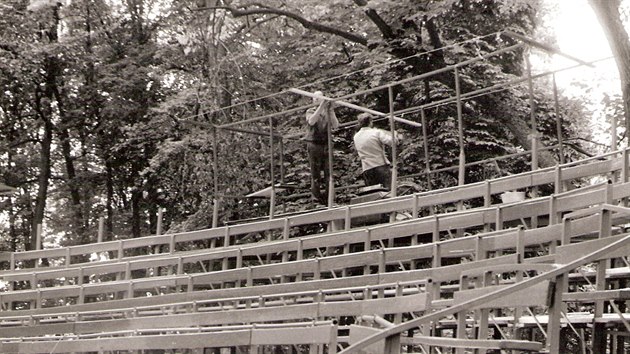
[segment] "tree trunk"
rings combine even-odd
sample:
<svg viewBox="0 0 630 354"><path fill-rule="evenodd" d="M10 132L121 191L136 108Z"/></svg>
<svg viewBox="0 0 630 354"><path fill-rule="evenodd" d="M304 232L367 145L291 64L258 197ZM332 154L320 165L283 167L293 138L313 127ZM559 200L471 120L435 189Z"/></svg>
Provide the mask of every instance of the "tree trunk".
<svg viewBox="0 0 630 354"><path fill-rule="evenodd" d="M39 166L38 189L31 228L31 235L28 250L33 250L42 245L37 245L37 226L43 223L44 215L46 206L50 175L51 177L51 149L53 133L53 127L48 119L44 119L44 130L41 139L41 149Z"/></svg>
<svg viewBox="0 0 630 354"><path fill-rule="evenodd" d="M593 9L604 31L616 62L620 77L624 108L625 128L625 136L630 147L630 138L628 135L630 128L630 40L623 23L619 12L620 0L589 0L589 3Z"/></svg>

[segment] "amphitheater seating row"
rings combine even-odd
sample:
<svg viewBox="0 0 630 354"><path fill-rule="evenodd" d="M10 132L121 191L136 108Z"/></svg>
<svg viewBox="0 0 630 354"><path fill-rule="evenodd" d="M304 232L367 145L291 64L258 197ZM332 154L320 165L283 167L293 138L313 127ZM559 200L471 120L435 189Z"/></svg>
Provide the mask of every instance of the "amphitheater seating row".
<svg viewBox="0 0 630 354"><path fill-rule="evenodd" d="M337 208L278 219L176 234L152 236L134 239L128 239L54 249L28 251L16 253L0 253L0 264L5 264L10 269L38 266L40 259L62 259L67 266L76 262L86 262L93 253L113 252L118 259L123 259L134 250L161 250L172 254L194 242L204 241L210 243L210 247L236 245L242 237L252 233L278 232L280 238L287 239L292 235L292 227L343 220L346 230L350 230L352 218L406 210L411 210L413 217L417 217L420 209L432 207L478 198L484 198L484 205L489 206L493 195L512 190L535 187L547 184L555 184L558 193L564 184L575 179L597 176L606 176L621 171L623 181L627 181L628 149L589 159L570 163L559 166L467 185L426 192L379 201Z"/></svg>
<svg viewBox="0 0 630 354"><path fill-rule="evenodd" d="M344 303L336 304L337 306L329 308L329 312L314 312L310 313L303 311L306 307L300 307L301 304L290 305L295 307L288 311L294 314L286 317L282 317L273 311L267 312L275 315L271 317L259 317L258 321L265 318L274 320L283 319L290 319L292 315L296 317L304 316L308 317L325 315L333 316L345 313L352 314L361 314L381 308L384 313L391 311L395 313L402 311L421 311L425 308L416 304L421 303L426 300L426 296L420 296L424 300L417 301L419 293L407 299L412 300L405 303L412 305L405 308L400 302L389 300L385 298L374 300L371 299L366 302L375 301L372 307L366 303L361 303L361 297L357 297L348 304ZM521 296L524 290L519 293L514 291L514 296L507 298L502 298L499 302L495 296L495 303L489 302L482 305L491 307L502 306L500 307L511 306L516 303L520 305L537 305L544 302L547 297L545 289L549 289L548 282L544 283L537 283L534 290L540 290L538 293L543 295L536 297L525 297ZM575 258L579 254L583 254L583 252L575 252L575 250L567 247L575 247L585 245L589 246L585 248L586 252L592 249L597 249L601 247L603 243L608 243L627 239L626 235L620 236L611 236L605 239L583 242L575 245L561 246L557 247L557 255L558 259L569 262L571 258ZM168 325L182 324L182 318L176 316L185 316L192 317L185 314L170 314L161 316L159 321L155 321L155 318L149 317L144 318L140 317L132 317L131 319L111 320L110 324L115 328L126 322L131 323L131 327L138 328L143 328L141 324L142 323L150 329L156 329L147 324L161 322ZM516 348L520 350L528 350L528 348L534 350L538 346L530 342L527 344L516 341L502 340L492 342L479 339L468 343L474 345L485 348ZM243 312L238 311L250 311L253 313L261 308L252 303L249 304L250 308L240 309L234 309L233 303L241 301L256 301L256 299L244 299L238 296L237 298L227 299L223 301L232 305L228 306L220 306L220 310L214 310L224 312L223 319L217 319L217 321L221 321L225 320L226 316L234 316L242 321L248 321L247 317L239 317ZM530 270L534 270L542 272L553 270L558 267L547 264L519 264L515 261L520 257L512 257L512 260L515 265L510 270L510 265L494 266L494 272L506 272ZM410 341L406 341L407 345L439 345L437 344L456 347L466 341L462 341L447 343L441 343L446 340L441 340L424 339L421 337L415 337ZM472 278L484 272L479 269L487 269L487 264L483 263L485 261L480 260L475 271L470 270L472 267L459 267L459 275L460 279ZM476 299L480 293L471 295L471 290L463 289L455 293L454 303L446 308L451 308L462 303ZM103 320L93 322L82 323L86 331L102 330L107 327L102 324ZM63 327L56 329L61 333L66 333L69 329L80 332L81 326L76 323L74 328ZM627 248L617 248L617 253L611 256L617 256L629 253ZM591 217L587 215L582 218L580 218L571 222L582 220L588 220L589 225L594 223ZM530 302L514 302L515 297L521 300L526 299ZM178 320L173 321L167 320L167 316L172 316ZM435 273L441 273L443 269L434 269ZM183 323L187 325L200 325L200 323ZM32 341L21 339L22 342L31 344ZM46 324L38 324L39 328L45 328ZM263 303L273 306L270 300ZM464 283L468 284L471 282L460 282L460 288ZM612 211L617 210L613 207L607 207ZM570 228L572 231L576 229L573 224ZM260 312L252 317L262 316ZM205 316L197 316L197 319L207 317ZM476 309L472 307L466 310L468 311ZM348 308L355 308L354 313ZM210 323L202 322L205 326ZM282 309L288 305L281 305ZM566 236L562 239L567 242ZM390 308L384 304L389 303ZM600 221L599 215L595 215ZM285 297L282 293L279 297ZM360 302L357 304L351 304L354 302ZM344 292L347 290L343 289L340 291ZM589 211L592 214L597 212ZM611 218L612 223L615 218ZM523 229L519 232L523 234ZM531 287L527 289L531 291ZM13 348L8 346L5 348ZM576 215L571 216L576 218ZM167 326L167 329L172 326ZM136 321L135 323L130 321ZM142 311L141 309L138 313Z"/></svg>
<svg viewBox="0 0 630 354"><path fill-rule="evenodd" d="M267 259L278 262L281 258L271 256L281 254L284 261L293 260L305 260L309 253L319 257L323 257L322 249L339 248L345 254L349 253L351 245L359 246L363 249L371 249L374 242L383 247L396 239L410 237L413 245L423 235L427 235L429 239L437 240L441 238L440 233L446 231L451 236L450 230L463 230L490 225L500 229L507 222L529 218L551 215L552 222L557 222L558 216L574 207L584 207L606 201L608 192L614 200L628 197L630 192L630 184L620 183L607 189L609 185L605 184L583 190L579 189L554 196L539 198L506 206L500 205L489 208L480 208L461 212L441 214L388 225L293 239L284 241L265 242L237 248L217 248L199 251L183 252L176 255L157 255L151 258L144 256L134 260L98 262L88 266L78 265L50 268L14 270L0 273L0 278L9 283L20 281L27 283L22 288L39 289L49 284L55 284L54 280L64 279L62 283L83 286L86 280L99 274L101 283L109 273L111 279L133 280L132 274L141 271L140 276L154 278L160 275L179 275L195 273L194 267L197 263L201 265L195 272L211 272L212 262L218 263L222 270L242 268L244 264L257 269L256 264L263 265ZM203 267L207 262L210 267ZM162 273L159 268L166 269Z"/></svg>
<svg viewBox="0 0 630 354"><path fill-rule="evenodd" d="M49 300L75 298L77 303L81 304L91 297L101 297L103 302L111 293L124 293L127 298L135 297L136 293L146 293L161 289L155 294L186 291L191 292L205 288L223 288L229 283L237 287L271 284L285 280L296 282L305 279L320 279L324 277L334 278L343 274L347 275L352 273L367 274L374 272L385 273L388 266L392 266L397 270L411 270L419 262L431 263L435 267L440 266L445 259L468 257L475 259L484 259L488 253L518 248L517 254L524 260L524 247L537 246L561 241L560 237L575 237L591 234L598 231L593 225L594 216L577 221L572 225L571 234L567 235L566 226L561 224L530 230L502 230L481 236L472 236L407 247L397 247L365 251L332 256L300 260L187 275L176 275L62 286L48 287L26 290L18 290L0 294L0 305L7 309L15 302L33 301L36 307L42 307L44 300ZM621 218L619 222L625 222L626 218Z"/></svg>
<svg viewBox="0 0 630 354"><path fill-rule="evenodd" d="M497 316L483 314L495 305L508 315L499 328L534 320L543 325L538 316L518 316L503 310L531 288L510 289L535 279L543 279L532 284L546 297L525 297L521 307L536 306L541 313L555 313L548 299L556 295L557 303L594 301L602 310L589 320L609 323L623 320L604 316L605 301L625 299L623 289L612 293L606 286L628 273L599 261L595 275L566 271L564 283L550 274L574 264L576 258L597 247L610 247L610 242L624 243L628 214L625 208L614 205L628 197L630 187L624 182L576 190L514 204L492 206L414 219L403 222L260 243L250 246L215 243L213 249L177 252L140 257L124 257L90 267L68 262L57 268L12 269L1 273L11 282L31 282L25 289L0 293L0 333L3 352L34 350L57 344L58 351L86 351L92 338L117 339L130 345L125 348L150 349L156 333L173 338L172 349L211 347L207 344L190 346L176 339L197 329L200 340L212 341L219 322L224 332L249 331L230 346L299 345L275 339L274 344L244 340L267 322L297 323L291 330L279 329L277 333L317 331L312 321L336 320L344 316L359 318L367 313L386 317L392 321L385 330L369 329L384 338L396 328L437 313L448 314L408 338L389 339L382 343L384 350L392 351L401 344L411 350L441 346L459 348L468 342L469 348L537 351L541 343L503 338L492 341L472 335L471 329L489 328ZM553 284L575 283L592 278L596 287L593 297L569 292L565 286L558 295ZM335 327L335 343L352 344L362 339L352 338L353 326ZM198 273L184 274L185 266L209 260L220 264L220 270L207 268ZM331 335L316 344L318 350L336 350ZM84 278L107 271L102 283L87 283ZM566 171L556 167L551 174L556 181L565 181ZM142 270L157 267L171 268L171 274L161 275ZM450 331L457 337L449 342L431 335ZM593 166L602 163L616 171L624 162L594 161ZM549 215L549 224L536 228L533 219ZM34 308L13 310L15 303L32 302ZM504 302L497 302L494 293L509 290ZM47 282L59 282L61 277L68 277L65 285L46 287ZM370 205L381 212L380 205L396 205L384 200ZM33 258L12 258L13 267ZM323 249L343 248L341 254L331 255ZM626 248L619 247L616 258L628 253ZM452 230L467 230L476 235L466 236ZM337 335L338 329L352 332L346 337ZM559 321L556 312L547 322ZM564 311L568 319L578 313ZM419 207L411 205L415 217ZM365 330L354 325L354 333ZM462 306L460 312L447 312ZM133 333L121 328L134 328ZM213 341L218 348L225 345ZM517 224L521 227L504 229Z"/></svg>

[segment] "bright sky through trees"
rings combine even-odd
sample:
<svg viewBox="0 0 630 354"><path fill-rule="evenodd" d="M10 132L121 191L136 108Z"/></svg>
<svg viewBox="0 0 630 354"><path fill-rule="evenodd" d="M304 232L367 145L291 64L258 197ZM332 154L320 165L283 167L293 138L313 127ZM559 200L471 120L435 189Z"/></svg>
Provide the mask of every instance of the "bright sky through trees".
<svg viewBox="0 0 630 354"><path fill-rule="evenodd" d="M586 61L594 61L612 56L607 39L593 10L586 0L545 0L545 4L549 11L543 19L544 25L555 38L557 47L563 52ZM556 77L558 84L563 91L565 95L584 98L589 109L593 111L592 122L593 131L598 131L597 140L606 144L610 144L609 125L606 121L602 111L603 110L602 101L606 95L620 95L621 92L617 68L613 58L595 63L595 68L585 67L558 73ZM574 65L574 61L555 55L548 65L552 68L559 68ZM542 71L550 68L540 68L536 71Z"/></svg>

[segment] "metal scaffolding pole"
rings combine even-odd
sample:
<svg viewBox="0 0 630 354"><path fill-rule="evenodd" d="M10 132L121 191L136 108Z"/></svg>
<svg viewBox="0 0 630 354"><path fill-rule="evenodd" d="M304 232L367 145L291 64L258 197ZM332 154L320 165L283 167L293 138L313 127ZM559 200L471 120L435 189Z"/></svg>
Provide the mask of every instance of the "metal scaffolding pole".
<svg viewBox="0 0 630 354"><path fill-rule="evenodd" d="M392 145L391 149L392 153L392 173L391 184L390 189L391 197L396 197L397 193L397 145L395 128L394 105L394 99L393 86L388 86L389 107L390 111L389 115L389 119L390 127L392 138Z"/></svg>
<svg viewBox="0 0 630 354"><path fill-rule="evenodd" d="M213 206L212 227L215 228L218 226L218 218L219 200L218 177L218 145L217 140L218 136L217 131L217 127L213 126L212 134L213 138L213 191L214 195L213 202Z"/></svg>
<svg viewBox="0 0 630 354"><path fill-rule="evenodd" d="M274 166L275 162L274 155L274 146L273 142L274 138L273 129L273 117L269 117L269 137L270 159L270 170L271 190L269 212L269 218L273 219L274 215L275 203L276 190L275 189L275 170Z"/></svg>
<svg viewBox="0 0 630 354"><path fill-rule="evenodd" d="M432 187L431 176L430 160L429 155L428 140L427 125L425 111L424 109L421 109L421 119L423 139L423 145L425 160L425 172L427 176L427 189L430 191Z"/></svg>
<svg viewBox="0 0 630 354"><path fill-rule="evenodd" d="M328 188L327 203L329 208L332 208L334 204L335 193L334 188L333 163L333 143L332 138L331 123L330 118L327 122L327 135L328 157L328 179L327 184L328 182ZM319 178L319 176L316 177Z"/></svg>
<svg viewBox="0 0 630 354"><path fill-rule="evenodd" d="M463 127L463 118L461 96L459 73L458 67L455 67L454 71L455 75L455 82L457 115L458 127L459 151L459 166L458 181L458 185L465 185L465 166L466 162L464 140L463 136L464 132Z"/></svg>

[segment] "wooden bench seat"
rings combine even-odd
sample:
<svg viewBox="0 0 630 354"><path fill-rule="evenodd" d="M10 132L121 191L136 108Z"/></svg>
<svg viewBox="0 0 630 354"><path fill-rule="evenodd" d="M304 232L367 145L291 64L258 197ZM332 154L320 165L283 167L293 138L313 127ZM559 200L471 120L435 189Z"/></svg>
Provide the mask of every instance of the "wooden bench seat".
<svg viewBox="0 0 630 354"><path fill-rule="evenodd" d="M122 350L143 350L186 349L213 347L218 348L225 347L248 346L313 344L327 345L330 353L335 353L337 349L337 324L319 324L311 322L278 325L236 326L225 326L210 328L171 328L158 331L147 331L137 330L110 332L102 332L92 336L22 337L13 339L5 338L0 342L0 352L7 353L11 352L20 353L55 353Z"/></svg>

